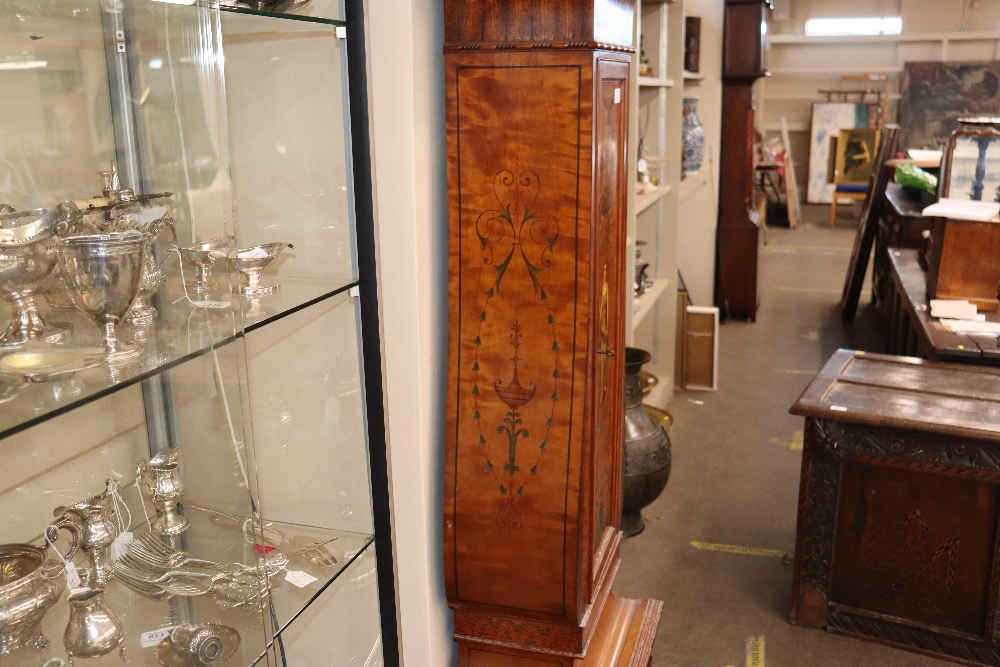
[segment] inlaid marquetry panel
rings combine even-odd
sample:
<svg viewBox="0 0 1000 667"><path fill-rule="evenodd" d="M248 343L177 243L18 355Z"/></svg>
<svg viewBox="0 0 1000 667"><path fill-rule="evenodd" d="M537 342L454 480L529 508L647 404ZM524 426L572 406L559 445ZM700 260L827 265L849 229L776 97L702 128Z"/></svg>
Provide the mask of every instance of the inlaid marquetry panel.
<svg viewBox="0 0 1000 667"><path fill-rule="evenodd" d="M579 494L590 309L589 289L591 256L590 131L583 126L591 116L592 61L584 56L579 64L554 64L542 54L509 58L507 62L480 65L474 53L449 68L449 128L458 151L448 165L457 191L451 211L451 376L448 438L453 442L446 473L450 487L445 502L454 519L444 527L451 545L450 580L456 599L564 616L576 614L573 593L577 563L578 509L569 502Z"/></svg>

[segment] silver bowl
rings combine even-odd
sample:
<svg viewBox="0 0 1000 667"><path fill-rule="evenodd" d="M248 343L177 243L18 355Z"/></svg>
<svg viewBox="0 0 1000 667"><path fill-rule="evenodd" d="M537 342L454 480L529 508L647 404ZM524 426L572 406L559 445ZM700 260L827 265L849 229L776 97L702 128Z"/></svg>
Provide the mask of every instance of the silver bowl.
<svg viewBox="0 0 1000 667"><path fill-rule="evenodd" d="M131 361L141 354L141 346L124 344L117 340L116 327L137 297L143 272L146 243L145 235L139 232L130 232L66 237L58 240L59 263L72 298L77 307L89 316L102 329L107 359L112 363Z"/></svg>
<svg viewBox="0 0 1000 667"><path fill-rule="evenodd" d="M276 283L267 284L261 283L260 274L285 248L294 248L293 244L279 243L269 243L238 250L229 254L229 261L232 267L246 276L246 284L240 286L238 292L244 296L258 297L272 293L279 289L280 285Z"/></svg>
<svg viewBox="0 0 1000 667"><path fill-rule="evenodd" d="M211 274L213 266L218 259L225 259L232 252L234 245L233 239L229 237L219 237L210 240L185 246L178 248L184 261L196 267L197 273L195 279L188 281L188 286L193 288L200 292L208 291L215 283L212 278Z"/></svg>
<svg viewBox="0 0 1000 667"><path fill-rule="evenodd" d="M57 256L55 247L58 232L65 230L73 219L79 219L80 213L72 203L65 203L54 208L0 214L0 299L13 302L15 313L10 324L0 337L0 347L17 347L31 341L61 342L67 338L69 332L66 327L45 322L38 311L36 297L48 290L56 278Z"/></svg>
<svg viewBox="0 0 1000 667"><path fill-rule="evenodd" d="M47 561L46 549L25 544L0 544L0 656L8 655L18 649L29 646L44 649L49 643L41 633L40 624L45 614L59 599L66 582L62 569L55 561Z"/></svg>

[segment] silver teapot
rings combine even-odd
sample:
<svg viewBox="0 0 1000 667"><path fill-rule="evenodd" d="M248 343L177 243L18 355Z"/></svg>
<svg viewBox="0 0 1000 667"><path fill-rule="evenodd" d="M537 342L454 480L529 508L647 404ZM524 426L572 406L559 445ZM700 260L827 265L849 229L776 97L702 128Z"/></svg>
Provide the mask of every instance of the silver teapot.
<svg viewBox="0 0 1000 667"><path fill-rule="evenodd" d="M26 544L0 544L0 656L8 655L18 649L29 646L44 650L50 642L42 635L40 624L45 614L59 599L65 587L66 579L62 565L55 561L47 559L47 549Z"/></svg>

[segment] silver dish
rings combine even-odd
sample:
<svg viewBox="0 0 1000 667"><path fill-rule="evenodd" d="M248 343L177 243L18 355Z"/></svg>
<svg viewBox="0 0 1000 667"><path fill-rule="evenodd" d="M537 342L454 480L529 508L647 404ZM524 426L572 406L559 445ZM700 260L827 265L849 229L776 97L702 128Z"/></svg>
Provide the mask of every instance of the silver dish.
<svg viewBox="0 0 1000 667"><path fill-rule="evenodd" d="M157 646L156 657L158 662L165 667L199 667L205 665L216 665L228 659L240 645L240 636L237 630L225 625L213 623L197 625L179 625Z"/></svg>
<svg viewBox="0 0 1000 667"><path fill-rule="evenodd" d="M104 360L98 351L91 349L85 350L67 350L57 349L39 349L19 351L0 358L0 373L33 382L54 382L71 378L76 372L100 365Z"/></svg>
<svg viewBox="0 0 1000 667"><path fill-rule="evenodd" d="M124 233L72 236L58 240L60 266L75 305L102 328L107 358L112 364L134 360L141 352L141 346L119 343L115 328L137 297L143 272L146 244L144 234L131 230Z"/></svg>
<svg viewBox="0 0 1000 667"><path fill-rule="evenodd" d="M215 283L212 278L212 269L217 259L225 259L232 252L234 245L233 239L228 237L219 237L210 240L185 246L179 248L182 259L195 267L197 271L196 279L189 281L189 286L200 292L208 291Z"/></svg>
<svg viewBox="0 0 1000 667"><path fill-rule="evenodd" d="M0 298L13 303L15 313L10 324L0 337L0 347L15 347L34 340L60 342L69 335L66 327L45 322L38 311L36 297L49 289L57 275L56 239L58 233L66 231L71 223L80 219L80 212L72 203L67 202L54 208L0 214Z"/></svg>
<svg viewBox="0 0 1000 667"><path fill-rule="evenodd" d="M285 248L294 248L293 244L279 243L270 243L237 250L229 255L229 263L242 274L246 276L246 285L241 285L238 291L243 296L259 297L277 291L280 287L278 283L268 284L261 283L260 273L272 263Z"/></svg>
<svg viewBox="0 0 1000 667"><path fill-rule="evenodd" d="M0 656L8 655L18 649L29 646L44 649L50 644L41 633L40 624L47 611L58 601L65 586L65 578L60 564L47 560L47 549L25 544L0 544Z"/></svg>

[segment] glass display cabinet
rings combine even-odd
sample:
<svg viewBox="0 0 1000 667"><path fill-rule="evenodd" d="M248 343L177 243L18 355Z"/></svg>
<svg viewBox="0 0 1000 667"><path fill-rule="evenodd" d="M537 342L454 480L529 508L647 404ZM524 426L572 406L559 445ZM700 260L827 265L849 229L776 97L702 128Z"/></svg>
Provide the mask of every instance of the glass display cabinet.
<svg viewBox="0 0 1000 667"><path fill-rule="evenodd" d="M363 40L335 0L204 2L196 0L8 0L0 5L0 301L0 330L0 665L114 665L316 665L392 665L397 654L368 151Z"/></svg>

